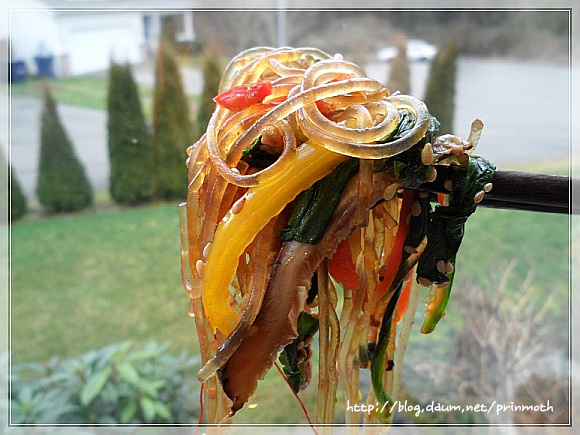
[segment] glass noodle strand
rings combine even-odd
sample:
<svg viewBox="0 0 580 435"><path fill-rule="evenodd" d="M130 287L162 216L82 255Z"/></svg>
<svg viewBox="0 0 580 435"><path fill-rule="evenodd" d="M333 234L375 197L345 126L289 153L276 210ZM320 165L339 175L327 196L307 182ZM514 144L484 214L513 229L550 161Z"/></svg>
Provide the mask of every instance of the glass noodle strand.
<svg viewBox="0 0 580 435"><path fill-rule="evenodd" d="M267 77L274 85L272 94L261 103L235 114L220 106L215 109L207 129L207 146L210 157L220 175L228 182L241 187L253 187L265 182L282 173L291 169L296 158L296 150L306 139L323 147L328 151L362 159L381 159L399 154L417 143L426 132L429 125L429 114L425 105L413 97L401 95L389 96L389 91L380 83L367 77L359 66L342 60L339 56L332 58L319 50L308 48L297 49L260 47L248 50L235 57L227 67L221 85L225 89L255 83ZM280 132L284 140L282 153L273 164L256 172L242 175L235 167L241 158L243 151L253 144L267 126L275 126ZM381 144L375 143L394 132L399 122L399 112L402 107L411 110L417 118L415 125L405 136L394 141ZM370 125L351 127L344 119L364 112L352 106L363 106L373 119ZM316 102L326 99L332 109L342 111L342 121L332 117L336 114L322 113ZM257 119L253 124L244 122L248 118Z"/></svg>

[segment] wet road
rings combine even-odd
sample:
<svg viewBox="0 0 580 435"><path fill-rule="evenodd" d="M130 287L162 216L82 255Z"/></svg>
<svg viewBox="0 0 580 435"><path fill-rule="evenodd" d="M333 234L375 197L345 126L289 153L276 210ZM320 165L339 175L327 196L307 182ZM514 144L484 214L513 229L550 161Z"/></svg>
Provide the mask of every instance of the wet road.
<svg viewBox="0 0 580 435"><path fill-rule="evenodd" d="M568 158L570 147L570 88L569 71L567 67L524 63L504 60L460 59L457 66L455 105L454 133L465 138L468 134L471 122L478 117L485 125L478 148L479 153L495 163L502 169L518 169L525 163ZM424 97L429 68L429 64L425 62L411 65L412 94L420 98ZM380 64L367 65L367 74L378 80L385 80L388 74ZM577 138L580 126L575 124Z"/></svg>

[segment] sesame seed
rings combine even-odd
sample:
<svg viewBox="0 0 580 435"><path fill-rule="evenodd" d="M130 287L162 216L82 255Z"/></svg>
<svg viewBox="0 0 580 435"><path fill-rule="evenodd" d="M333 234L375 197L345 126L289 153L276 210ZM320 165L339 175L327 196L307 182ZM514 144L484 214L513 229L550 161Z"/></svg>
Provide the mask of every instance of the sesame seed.
<svg viewBox="0 0 580 435"><path fill-rule="evenodd" d="M235 174L240 175L240 171L236 168L231 168L232 172L237 173Z"/></svg>
<svg viewBox="0 0 580 435"><path fill-rule="evenodd" d="M423 148L421 154L421 161L423 165L429 165L433 164L434 158L434 156L432 146L429 142Z"/></svg>
<svg viewBox="0 0 580 435"><path fill-rule="evenodd" d="M424 277L419 277L417 280L419 283L420 284L425 287L430 287L432 284L432 282L428 279Z"/></svg>
<svg viewBox="0 0 580 435"><path fill-rule="evenodd" d="M445 180L444 184L444 188L448 191L453 191L453 181L450 179L446 180Z"/></svg>
<svg viewBox="0 0 580 435"><path fill-rule="evenodd" d="M302 341L297 344L296 349L299 350L303 349L305 345L305 343L306 342Z"/></svg>
<svg viewBox="0 0 580 435"><path fill-rule="evenodd" d="M404 251L408 254L410 255L418 253L417 249L410 245L405 245L404 247Z"/></svg>
<svg viewBox="0 0 580 435"><path fill-rule="evenodd" d="M445 274L446 272L445 262L443 260L439 260L436 265L437 269L440 273Z"/></svg>
<svg viewBox="0 0 580 435"><path fill-rule="evenodd" d="M196 263L196 271L199 277L201 277L203 276L203 272L205 267L205 262L204 264L203 260L199 259Z"/></svg>
<svg viewBox="0 0 580 435"><path fill-rule="evenodd" d="M398 188L398 183L393 183L386 187L383 193L383 198L388 201L394 197Z"/></svg>
<svg viewBox="0 0 580 435"><path fill-rule="evenodd" d="M429 182L434 182L437 176L437 170L433 167L432 167L428 177L427 180Z"/></svg>
<svg viewBox="0 0 580 435"><path fill-rule="evenodd" d="M205 245L205 246L202 253L203 257L207 259L209 255L211 249L212 243L210 242Z"/></svg>
<svg viewBox="0 0 580 435"><path fill-rule="evenodd" d="M493 186L494 185L490 182L488 183L487 183L483 186L483 190L486 192L488 192L492 190Z"/></svg>
<svg viewBox="0 0 580 435"><path fill-rule="evenodd" d="M479 190L474 196L474 202L477 203L481 202L483 200L485 193L485 191L483 190Z"/></svg>
<svg viewBox="0 0 580 435"><path fill-rule="evenodd" d="M421 206L419 202L418 201L414 201L411 206L411 215L414 216L419 216L421 213Z"/></svg>
<svg viewBox="0 0 580 435"><path fill-rule="evenodd" d="M243 197L234 203L231 209L232 212L235 216L235 214L239 214L242 210L245 204L245 197Z"/></svg>
<svg viewBox="0 0 580 435"><path fill-rule="evenodd" d="M450 274L454 272L454 267L452 263L448 262L446 263L445 264L445 272L446 274Z"/></svg>

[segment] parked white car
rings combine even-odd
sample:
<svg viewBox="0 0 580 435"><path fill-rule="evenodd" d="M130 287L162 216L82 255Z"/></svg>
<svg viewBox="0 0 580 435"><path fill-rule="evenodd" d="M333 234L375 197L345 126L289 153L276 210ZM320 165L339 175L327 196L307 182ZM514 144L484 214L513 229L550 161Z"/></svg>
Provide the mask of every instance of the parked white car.
<svg viewBox="0 0 580 435"><path fill-rule="evenodd" d="M406 53L407 57L410 61L428 61L433 59L437 53L437 48L435 45L423 40L415 39L411 39L407 41ZM392 46L388 46L380 49L377 53L377 58L381 61L389 61L396 57L398 51L396 47Z"/></svg>
<svg viewBox="0 0 580 435"><path fill-rule="evenodd" d="M398 51L396 47L392 46L387 46L389 47L384 47L378 50L377 52L377 56L378 60L383 61L390 61L395 57L396 57Z"/></svg>

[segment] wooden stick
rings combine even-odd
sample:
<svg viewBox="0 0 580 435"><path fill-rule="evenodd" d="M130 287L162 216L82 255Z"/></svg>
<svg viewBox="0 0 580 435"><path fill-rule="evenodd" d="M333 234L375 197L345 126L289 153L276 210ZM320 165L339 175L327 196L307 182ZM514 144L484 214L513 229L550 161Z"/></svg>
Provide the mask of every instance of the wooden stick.
<svg viewBox="0 0 580 435"><path fill-rule="evenodd" d="M564 207L541 204L533 204L520 202L516 202L492 199L485 197L478 206L490 208L505 209L518 210L547 213L566 214L580 214L580 210L576 209L571 210L568 206Z"/></svg>
<svg viewBox="0 0 580 435"><path fill-rule="evenodd" d="M486 207L524 210L542 212L568 214L580 214L580 209L572 208L571 193L572 185L580 187L580 180L566 176L503 170L497 170L492 180L493 189L487 193L480 205ZM444 182L450 175L451 168L444 166L437 166L437 178L434 182L422 184L421 189L439 193L452 193L444 188Z"/></svg>

